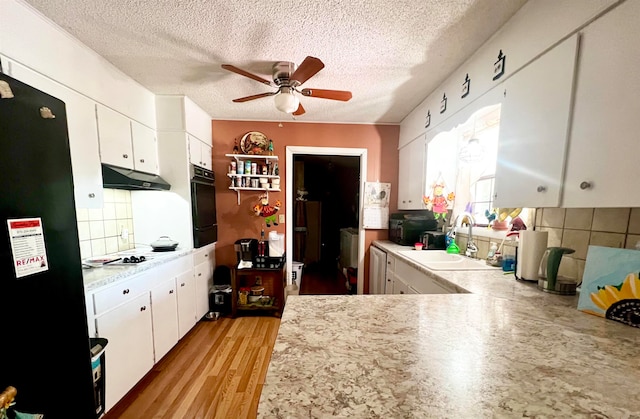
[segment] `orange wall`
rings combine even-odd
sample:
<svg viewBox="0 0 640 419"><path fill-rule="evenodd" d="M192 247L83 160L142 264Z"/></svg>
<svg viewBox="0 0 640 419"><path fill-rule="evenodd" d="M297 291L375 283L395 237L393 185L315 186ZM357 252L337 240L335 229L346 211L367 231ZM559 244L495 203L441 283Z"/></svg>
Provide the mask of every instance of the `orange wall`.
<svg viewBox="0 0 640 419"><path fill-rule="evenodd" d="M278 214L285 214L289 209L285 207L286 197L286 146L334 147L347 148L367 148L367 181L391 182L390 213L397 210L398 149L399 126L389 125L329 124L291 122L233 121L223 121L213 120L212 124L213 142L213 169L216 174L216 189L218 232L218 240L216 246L216 264L236 264L236 256L233 246L234 242L241 238L259 238L263 218L253 215L252 208L258 201L259 192L240 191L240 205L238 205L236 192L228 189L230 181L226 175L231 159L224 155L232 152L234 141L250 131L258 131L263 133L274 142L274 154L278 156L281 181L281 192L269 193L270 203L280 200L283 205ZM365 241L365 292L368 292L369 246L373 240L386 239L389 231L385 230L366 230ZM285 234L285 226L281 225L265 230L265 235L272 229Z"/></svg>

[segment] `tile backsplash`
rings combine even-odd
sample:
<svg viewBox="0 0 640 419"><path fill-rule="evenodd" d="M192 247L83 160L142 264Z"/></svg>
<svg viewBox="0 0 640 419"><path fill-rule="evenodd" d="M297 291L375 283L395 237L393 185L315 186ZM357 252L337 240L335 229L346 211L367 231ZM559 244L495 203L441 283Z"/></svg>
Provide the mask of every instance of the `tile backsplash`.
<svg viewBox="0 0 640 419"><path fill-rule="evenodd" d="M83 259L94 256L99 256L133 248L135 247L131 200L131 195L130 191L115 189L104 189L104 203L101 209L77 209L78 232L81 255ZM123 238L123 231L127 232L127 237Z"/></svg>
<svg viewBox="0 0 640 419"><path fill-rule="evenodd" d="M589 244L608 247L635 249L637 243L640 247L640 208L572 208L568 209L560 208L538 208L535 214L535 230L549 232L548 241L548 247L566 247L574 249L575 253L568 256L577 260L581 277L583 273ZM478 236L475 240L478 247L478 258L486 258L490 242L501 241ZM507 240L504 245L503 254L516 252L512 246L516 243ZM463 249L466 244L466 234L461 234L459 246Z"/></svg>

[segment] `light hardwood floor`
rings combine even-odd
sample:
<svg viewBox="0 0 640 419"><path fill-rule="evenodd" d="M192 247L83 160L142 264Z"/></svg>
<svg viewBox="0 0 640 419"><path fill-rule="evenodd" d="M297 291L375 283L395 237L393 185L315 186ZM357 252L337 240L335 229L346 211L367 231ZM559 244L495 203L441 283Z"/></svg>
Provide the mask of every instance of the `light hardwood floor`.
<svg viewBox="0 0 640 419"><path fill-rule="evenodd" d="M105 415L103 419L178 418L255 418L263 384L281 319L273 317L253 317L223 318L216 321L201 321L158 363L132 391ZM108 377L108 360L105 371Z"/></svg>

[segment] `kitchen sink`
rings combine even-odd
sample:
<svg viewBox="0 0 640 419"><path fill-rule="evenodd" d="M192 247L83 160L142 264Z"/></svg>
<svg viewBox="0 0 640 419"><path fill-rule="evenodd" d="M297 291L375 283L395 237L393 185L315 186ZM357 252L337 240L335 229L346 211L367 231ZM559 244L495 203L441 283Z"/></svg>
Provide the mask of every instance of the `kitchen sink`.
<svg viewBox="0 0 640 419"><path fill-rule="evenodd" d="M432 270L494 270L499 268L488 265L484 260L478 260L469 258L459 254L449 254L445 251L439 250L420 251L415 250L411 251L399 251L400 254Z"/></svg>

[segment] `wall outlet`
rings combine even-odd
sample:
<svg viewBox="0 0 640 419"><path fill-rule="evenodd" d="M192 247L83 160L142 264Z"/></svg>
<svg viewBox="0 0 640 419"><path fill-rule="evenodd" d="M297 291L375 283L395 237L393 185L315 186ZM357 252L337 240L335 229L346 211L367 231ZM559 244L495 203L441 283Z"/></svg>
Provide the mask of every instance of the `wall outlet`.
<svg viewBox="0 0 640 419"><path fill-rule="evenodd" d="M123 240L127 240L129 235L128 229L125 227L121 227L121 235L120 235Z"/></svg>
<svg viewBox="0 0 640 419"><path fill-rule="evenodd" d="M283 224L284 222L285 224L285 215L283 214L279 214L279 223Z"/></svg>

